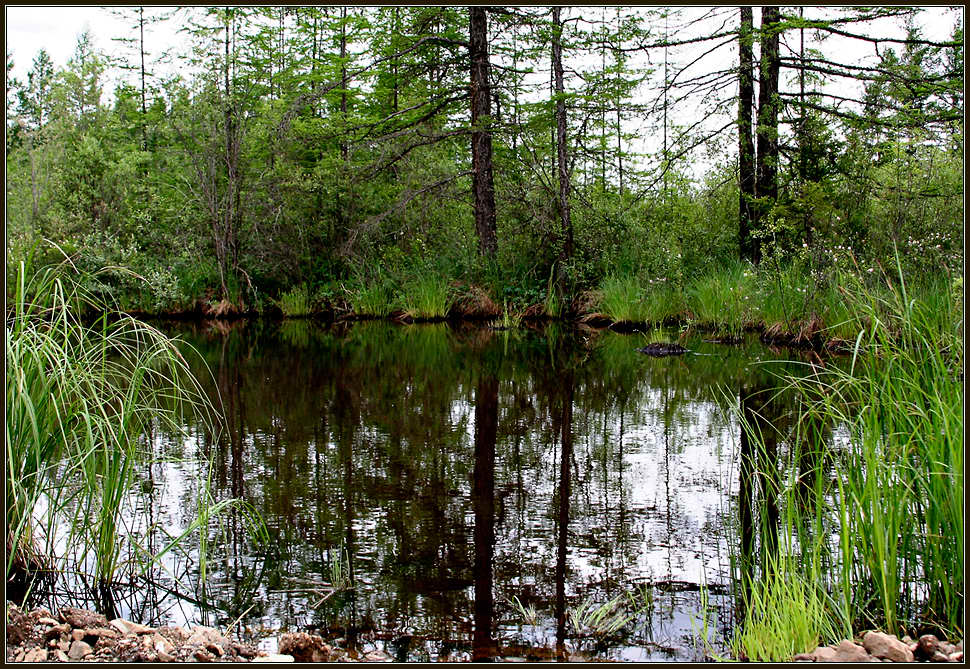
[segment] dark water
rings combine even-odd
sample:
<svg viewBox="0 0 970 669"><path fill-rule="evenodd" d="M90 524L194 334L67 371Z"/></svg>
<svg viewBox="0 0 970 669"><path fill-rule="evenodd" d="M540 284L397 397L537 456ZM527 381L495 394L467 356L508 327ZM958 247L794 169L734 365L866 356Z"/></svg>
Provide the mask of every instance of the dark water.
<svg viewBox="0 0 970 669"><path fill-rule="evenodd" d="M216 500L234 497L248 501L264 518L271 540L260 546L248 532L253 523L237 509L209 529L204 580L198 553L167 556L159 582L180 595L133 596L129 614L162 622L230 626L271 648L279 631L312 630L360 650L382 649L401 660L594 657L628 660L703 659L705 634L713 651L722 652L737 615L731 562L751 558L754 547L750 505L737 499L752 500L752 476L739 471L739 449L746 447L735 413L790 365L777 362L791 354L765 349L755 338L735 347L704 342L699 334L683 342L697 355L652 359L633 350L654 339L673 340L677 332L627 335L556 327L510 331L442 324L401 326L377 321L328 326L307 322L251 321L232 325L163 325L197 350L212 369L206 385L227 419L221 435L190 423L187 436L153 435L158 452L170 458L147 471L147 523L176 534L193 518L202 454L212 456L211 493ZM618 596L629 621L618 634L597 635L570 616L586 601L599 605ZM769 405L760 400L758 414L769 414ZM351 588L331 588L341 578Z"/></svg>

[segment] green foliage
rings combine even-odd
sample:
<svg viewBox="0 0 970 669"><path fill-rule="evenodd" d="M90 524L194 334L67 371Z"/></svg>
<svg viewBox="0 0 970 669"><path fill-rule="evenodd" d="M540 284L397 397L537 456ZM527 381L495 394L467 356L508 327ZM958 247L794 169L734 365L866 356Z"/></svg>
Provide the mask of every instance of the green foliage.
<svg viewBox="0 0 970 669"><path fill-rule="evenodd" d="M621 594L599 605L592 598L587 598L568 609L567 616L574 633L579 636L609 637L617 634L634 619L634 615L625 610L624 601L628 598Z"/></svg>
<svg viewBox="0 0 970 669"><path fill-rule="evenodd" d="M802 464L778 483L778 507L783 509L778 535L784 538L779 555L764 570L770 577L739 576L754 585L746 604L752 606L735 646L752 659L784 660L816 643L875 627L899 634L915 634L926 625L938 626L949 639L963 635L964 524L961 510L964 481L962 434L963 393L958 371L963 365L963 344L952 304L941 290L938 298L915 298L899 272L894 283L877 292L861 285L842 294L861 323L851 358L843 363L810 368L807 375L787 377L786 391L795 392L800 408L793 418L794 431L776 435L796 446L791 460ZM756 450L768 454L769 437L743 418ZM832 450L820 446L823 431L837 427L846 434Z"/></svg>
<svg viewBox="0 0 970 669"><path fill-rule="evenodd" d="M209 420L211 408L175 343L155 329L132 318L107 311L102 300L84 288L90 281L82 280L68 263L35 271L22 262L18 266L6 336L6 384L7 502L6 520L11 547L5 570L9 577L16 563L23 569L26 555L35 552L53 559L56 570L69 563L90 565L98 584L110 584L123 573L146 568L156 559L122 523L138 504L136 484L140 469L153 460L152 445L144 439L149 426L179 432L185 411ZM200 514L212 519L219 511L207 503L200 506ZM174 538L164 552L170 550L189 535Z"/></svg>
<svg viewBox="0 0 970 669"><path fill-rule="evenodd" d="M766 576L752 584L750 592L743 595L745 616L738 633L732 640L732 649L734 657L755 662L789 662L795 654L813 652L817 646L835 641L841 631L828 604L828 596L817 581L803 575L798 568L782 559L769 568Z"/></svg>
<svg viewBox="0 0 970 669"><path fill-rule="evenodd" d="M417 319L438 319L446 317L454 300L454 291L446 279L430 274L426 274L405 283L402 287L400 301L401 307L408 316Z"/></svg>
<svg viewBox="0 0 970 669"><path fill-rule="evenodd" d="M309 290L306 284L302 283L292 288L288 291L282 294L277 302L277 305L286 317L303 317L311 314L312 310L310 299Z"/></svg>

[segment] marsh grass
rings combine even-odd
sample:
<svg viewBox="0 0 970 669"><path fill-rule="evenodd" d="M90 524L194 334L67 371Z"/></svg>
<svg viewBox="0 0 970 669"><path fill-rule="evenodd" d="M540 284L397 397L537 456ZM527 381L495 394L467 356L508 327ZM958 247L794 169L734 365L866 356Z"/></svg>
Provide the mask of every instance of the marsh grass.
<svg viewBox="0 0 970 669"><path fill-rule="evenodd" d="M310 291L305 283L301 283L282 294L276 303L285 316L289 318L304 317L310 315L312 311Z"/></svg>
<svg viewBox="0 0 970 669"><path fill-rule="evenodd" d="M441 319L446 317L454 300L454 292L446 279L429 273L405 284L402 288L401 301L401 307L408 316L415 319Z"/></svg>
<svg viewBox="0 0 970 669"><path fill-rule="evenodd" d="M626 275L610 275L603 279L599 287L600 298L599 307L600 311L616 322L643 322L646 311L643 298L644 294L639 280L635 275Z"/></svg>
<svg viewBox="0 0 970 669"><path fill-rule="evenodd" d="M6 323L6 480L8 551L6 570L8 578L26 565L44 562L55 571L68 571L68 564L87 566L99 588L107 588L122 573L144 572L160 555L178 547L192 532L175 537L158 556L145 549L127 524L133 513L137 469L153 457L146 433L151 429L182 433L185 413L191 413L210 426L214 419L209 402L175 342L156 329L129 316L115 312L83 289L84 280L67 260L60 265L32 271L26 262L19 263ZM235 501L215 504L205 499L192 526L195 531ZM44 556L40 562L30 554Z"/></svg>
<svg viewBox="0 0 970 669"><path fill-rule="evenodd" d="M818 634L826 644L862 630L876 628L900 635L934 629L947 638L962 638L964 605L963 444L963 345L953 300L913 295L900 271L877 289L860 286L842 292L848 308L867 326L856 334L852 356L841 364L808 365L804 374L787 376L782 385L796 396L799 406L789 443L794 445L792 458L804 470L785 477L778 490L782 511L779 523L780 553L774 556L770 572L752 589L735 647L751 659L790 659L791 652L804 652ZM820 435L825 431L842 435L829 447ZM764 449L763 435L745 425L758 447ZM769 531L762 512L761 532Z"/></svg>
<svg viewBox="0 0 970 669"><path fill-rule="evenodd" d="M740 631L732 640L732 652L735 657L757 662L788 662L796 653L807 653L839 636L839 627L828 604L828 596L816 581L804 576L796 565L785 565L777 560L773 560L766 572L743 596L746 615Z"/></svg>
<svg viewBox="0 0 970 669"><path fill-rule="evenodd" d="M392 311L392 291L386 283L379 281L350 291L350 302L354 313L361 316L371 316L379 318L385 317Z"/></svg>
<svg viewBox="0 0 970 669"><path fill-rule="evenodd" d="M628 598L625 594L621 594L605 602L598 604L591 598L587 598L567 610L567 617L575 633L579 636L610 637L616 635L635 618L635 614L628 612L623 602Z"/></svg>
<svg viewBox="0 0 970 669"><path fill-rule="evenodd" d="M757 299L756 280L753 270L743 264L739 263L727 267L710 275L696 279L688 285L686 293L687 307L693 315L692 320L704 325L711 326L716 332L736 336L749 324L754 321L755 300Z"/></svg>

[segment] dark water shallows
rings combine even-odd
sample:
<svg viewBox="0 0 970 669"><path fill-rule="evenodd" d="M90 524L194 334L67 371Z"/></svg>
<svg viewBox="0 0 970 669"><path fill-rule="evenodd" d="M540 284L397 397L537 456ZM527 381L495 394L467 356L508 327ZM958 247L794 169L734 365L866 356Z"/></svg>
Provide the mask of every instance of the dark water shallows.
<svg viewBox="0 0 970 669"><path fill-rule="evenodd" d="M749 538L739 527L739 425L734 413L742 399L775 383L771 374L784 371L783 354L752 341L740 346L716 345L691 336L684 344L699 355L652 359L633 350L652 339L672 340L677 333L629 335L548 327L510 332L447 324L402 326L378 322L326 326L304 321L253 321L227 325L163 325L199 352L212 370L206 384L226 418L221 435L187 424L189 436L153 434L157 450L171 459L152 466L142 522L175 534L191 522L198 486L200 454L212 456L211 492L215 499L241 498L260 512L270 532L269 546L253 545L245 515L235 511L209 530L205 581L200 580L198 555L169 557L158 582L182 594L130 605L130 613L159 623L231 625L271 646L278 631L314 630L363 650L382 649L403 660L467 659L489 656L545 658L574 654L626 660L701 659L704 633L718 651L734 623L730 559ZM619 596L630 619L619 635L597 636L573 617L584 602L602 603ZM354 587L333 592L329 584L342 578Z"/></svg>

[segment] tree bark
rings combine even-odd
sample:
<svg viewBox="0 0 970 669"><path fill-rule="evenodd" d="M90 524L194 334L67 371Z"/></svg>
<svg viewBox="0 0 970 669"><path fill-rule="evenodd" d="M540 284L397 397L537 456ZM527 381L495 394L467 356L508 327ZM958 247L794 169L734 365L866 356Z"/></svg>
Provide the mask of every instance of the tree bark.
<svg viewBox="0 0 970 669"><path fill-rule="evenodd" d="M563 262L568 261L573 252L573 234L569 203L570 181L567 158L566 135L566 114L564 94L564 73L562 61L562 24L560 7L553 7L553 24L552 55L555 84L556 105L555 103L557 161L559 188L558 201L561 229L562 248L560 256L560 273Z"/></svg>
<svg viewBox="0 0 970 669"><path fill-rule="evenodd" d="M146 120L147 111L146 98L146 77L145 58L144 35L144 7L139 7L139 41L140 63L141 87L141 109L142 115L141 124L142 146L143 151L147 150L147 143Z"/></svg>
<svg viewBox="0 0 970 669"><path fill-rule="evenodd" d="M739 165L739 250L741 258L754 262L757 256L756 241L752 238L753 202L755 196L756 172L752 127L754 100L753 65L753 13L751 7L741 7L739 42Z"/></svg>
<svg viewBox="0 0 970 669"><path fill-rule="evenodd" d="M779 7L762 7L760 81L758 111L757 142L757 170L756 193L758 200L754 224L758 225L772 208L777 198L778 191L777 176L779 151L778 146L779 73L780 67L778 23L780 19ZM755 249L755 263L760 260L760 251Z"/></svg>
<svg viewBox="0 0 970 669"><path fill-rule="evenodd" d="M493 175L491 131L487 127L491 119L491 97L489 79L489 63L487 47L487 20L485 7L470 7L470 39L469 43L470 69L471 116L472 130L471 134L475 225L478 237L480 254L493 259L497 251L497 230Z"/></svg>

